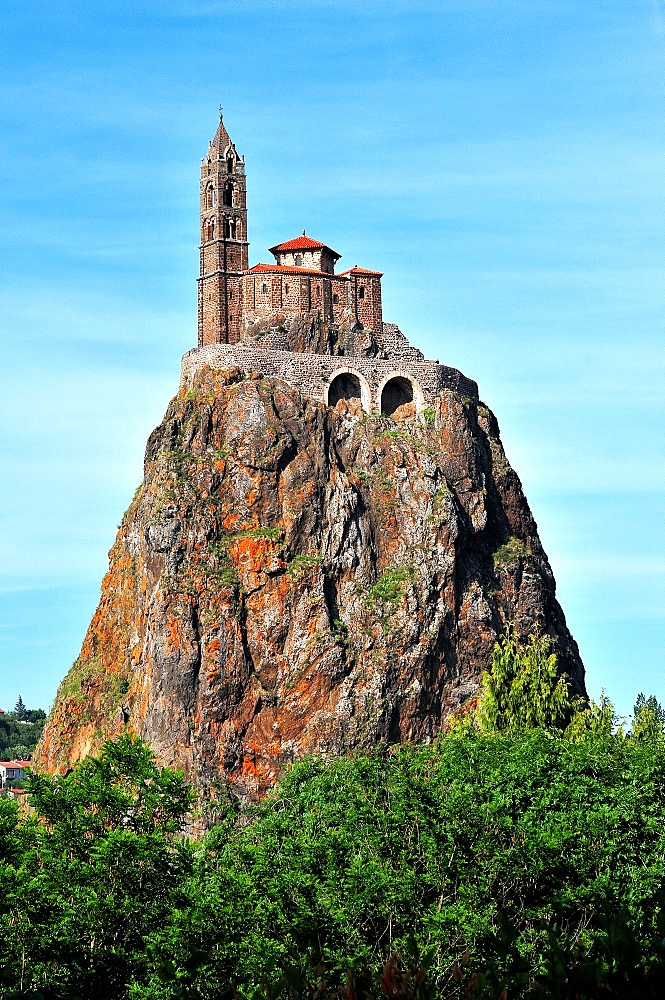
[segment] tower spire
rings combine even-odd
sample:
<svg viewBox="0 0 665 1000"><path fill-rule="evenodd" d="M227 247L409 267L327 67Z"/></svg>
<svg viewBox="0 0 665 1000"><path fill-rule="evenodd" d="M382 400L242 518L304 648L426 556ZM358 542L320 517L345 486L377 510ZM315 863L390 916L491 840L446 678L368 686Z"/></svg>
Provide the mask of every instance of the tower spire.
<svg viewBox="0 0 665 1000"><path fill-rule="evenodd" d="M201 166L200 203L201 230L198 325L199 329L199 345L215 343L234 343L239 339L241 318L242 274L248 270L246 183L243 159L239 156L223 122L223 107L219 105L219 124Z"/></svg>

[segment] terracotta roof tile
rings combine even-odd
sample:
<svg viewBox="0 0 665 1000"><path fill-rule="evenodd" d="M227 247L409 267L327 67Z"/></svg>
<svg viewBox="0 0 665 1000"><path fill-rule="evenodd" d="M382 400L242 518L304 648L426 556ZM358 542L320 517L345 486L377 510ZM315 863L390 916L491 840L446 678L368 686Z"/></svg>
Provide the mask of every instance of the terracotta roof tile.
<svg viewBox="0 0 665 1000"><path fill-rule="evenodd" d="M287 265L267 264L260 263L249 270L245 274L268 273L281 273L298 274L306 276L313 276L331 278L339 278L340 276L327 272L311 269Z"/></svg>
<svg viewBox="0 0 665 1000"><path fill-rule="evenodd" d="M302 235L284 243L269 248L269 252L272 253L295 250L304 250L323 249L327 250L338 259L342 256L328 246L307 236L304 232Z"/></svg>
<svg viewBox="0 0 665 1000"><path fill-rule="evenodd" d="M383 276L383 272L376 271L359 267L357 265L352 268L340 273L340 275L338 276L355 274L360 275L378 276L379 277Z"/></svg>

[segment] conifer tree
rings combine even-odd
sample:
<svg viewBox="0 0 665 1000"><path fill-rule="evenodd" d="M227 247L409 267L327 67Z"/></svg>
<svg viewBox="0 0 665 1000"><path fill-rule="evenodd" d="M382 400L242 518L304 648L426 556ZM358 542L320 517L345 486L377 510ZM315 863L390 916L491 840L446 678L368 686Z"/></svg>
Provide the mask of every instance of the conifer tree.
<svg viewBox="0 0 665 1000"><path fill-rule="evenodd" d="M654 694L647 697L641 692L637 696L633 711L633 726L631 736L640 739L649 739L662 738L665 734L665 710Z"/></svg>
<svg viewBox="0 0 665 1000"><path fill-rule="evenodd" d="M483 674L483 687L476 714L477 723L483 732L509 732L532 728L563 729L568 721L574 706L571 698L568 677L558 672L558 658L552 650L553 638L535 631L523 643L512 628L494 645L491 670Z"/></svg>
<svg viewBox="0 0 665 1000"><path fill-rule="evenodd" d="M27 721L28 716L28 712L20 694L14 708L14 713L18 721Z"/></svg>

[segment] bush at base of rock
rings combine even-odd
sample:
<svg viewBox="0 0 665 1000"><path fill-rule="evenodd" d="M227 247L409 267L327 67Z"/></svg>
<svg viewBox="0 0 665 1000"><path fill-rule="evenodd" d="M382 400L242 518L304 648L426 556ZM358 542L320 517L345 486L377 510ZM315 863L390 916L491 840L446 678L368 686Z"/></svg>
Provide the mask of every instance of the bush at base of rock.
<svg viewBox="0 0 665 1000"><path fill-rule="evenodd" d="M401 955L388 996L411 998L499 997L504 987L512 998L658 997L665 972L662 944L665 933L665 756L662 732L648 738L588 730L580 739L537 729L519 733L450 735L427 747L394 749L333 761L313 757L293 766L264 804L239 816L238 806L228 801L224 821L198 844L175 837L191 799L179 775L156 768L147 749L132 741L111 745L63 778L30 777L35 815L18 819L16 805L0 799L0 935L0 994L8 997L21 981L24 994L40 990L47 1000L92 996L154 1000L187 996L226 1000L236 991L247 1000L267 995L343 997L352 970L354 997L379 997L387 957ZM323 964L327 992L320 993L312 970Z"/></svg>

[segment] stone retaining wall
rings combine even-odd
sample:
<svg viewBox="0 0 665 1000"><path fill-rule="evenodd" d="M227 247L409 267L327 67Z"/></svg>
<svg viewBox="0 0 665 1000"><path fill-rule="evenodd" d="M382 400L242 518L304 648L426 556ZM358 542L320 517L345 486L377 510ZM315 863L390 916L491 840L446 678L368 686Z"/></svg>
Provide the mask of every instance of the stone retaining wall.
<svg viewBox="0 0 665 1000"><path fill-rule="evenodd" d="M350 373L357 376L361 384L363 408L374 413L381 413L381 391L392 377L407 378L413 387L413 397L418 412L432 404L439 390L446 388L476 399L478 395L477 384L455 369L427 360L416 360L413 355L405 357L395 356L385 359L298 353L232 344L212 344L190 350L183 356L181 370L181 387L189 384L197 370L204 366L223 369L236 366L246 372L257 372L263 376L280 378L308 397L327 403L329 385L339 373Z"/></svg>

